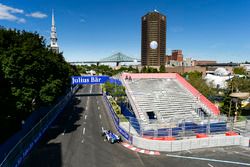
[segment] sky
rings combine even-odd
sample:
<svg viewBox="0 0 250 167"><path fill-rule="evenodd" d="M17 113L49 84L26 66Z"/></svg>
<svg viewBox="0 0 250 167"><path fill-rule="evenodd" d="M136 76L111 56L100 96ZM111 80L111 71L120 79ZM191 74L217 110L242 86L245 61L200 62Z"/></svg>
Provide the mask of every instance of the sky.
<svg viewBox="0 0 250 167"><path fill-rule="evenodd" d="M218 62L239 62L250 61L250 0L87 0L4 0L0 0L0 25L6 28L14 28L38 33L45 37L47 44L50 42L51 14L52 9L54 9L56 26L58 39L58 44L66 60L71 61L100 60L99 59L110 56L117 52L121 52L131 57L140 58L141 54L141 17L154 9L167 16L167 54L171 54L171 50L179 49L183 50L184 58L192 58L196 60L215 60Z"/></svg>

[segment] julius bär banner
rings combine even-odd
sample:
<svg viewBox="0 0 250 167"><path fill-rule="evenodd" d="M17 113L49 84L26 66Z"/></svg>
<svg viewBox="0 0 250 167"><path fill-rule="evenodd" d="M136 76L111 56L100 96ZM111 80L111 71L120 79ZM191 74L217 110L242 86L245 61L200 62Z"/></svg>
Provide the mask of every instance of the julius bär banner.
<svg viewBox="0 0 250 167"><path fill-rule="evenodd" d="M102 84L108 81L109 79L109 77L107 76L73 76L71 77L72 79L72 85L83 84Z"/></svg>

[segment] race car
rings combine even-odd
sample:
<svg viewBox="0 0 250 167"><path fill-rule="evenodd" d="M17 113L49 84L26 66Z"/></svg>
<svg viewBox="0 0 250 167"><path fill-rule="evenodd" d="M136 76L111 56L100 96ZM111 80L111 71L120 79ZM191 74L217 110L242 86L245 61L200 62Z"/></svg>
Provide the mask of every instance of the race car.
<svg viewBox="0 0 250 167"><path fill-rule="evenodd" d="M122 140L121 136L119 136L115 134L110 130L105 130L103 127L102 130L102 136L106 136L105 137L107 140L108 141L112 144L122 142Z"/></svg>

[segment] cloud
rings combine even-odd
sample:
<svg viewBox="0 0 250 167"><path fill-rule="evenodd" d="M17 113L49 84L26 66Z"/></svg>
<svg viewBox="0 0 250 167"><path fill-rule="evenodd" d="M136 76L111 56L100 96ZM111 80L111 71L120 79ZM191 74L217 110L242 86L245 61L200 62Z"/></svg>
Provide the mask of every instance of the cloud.
<svg viewBox="0 0 250 167"><path fill-rule="evenodd" d="M12 13L17 13L21 14L25 12L21 9L14 8L9 6L4 5L0 3L0 10L2 11L6 11Z"/></svg>
<svg viewBox="0 0 250 167"><path fill-rule="evenodd" d="M26 16L36 18L43 19L41 18L46 18L47 16L47 15L43 13L38 11L39 12L35 12L28 14L26 14Z"/></svg>
<svg viewBox="0 0 250 167"><path fill-rule="evenodd" d="M24 23L27 21L23 18L20 18L13 14L22 14L25 12L21 9L19 9L4 5L0 3L0 20L4 20L15 21L19 23Z"/></svg>

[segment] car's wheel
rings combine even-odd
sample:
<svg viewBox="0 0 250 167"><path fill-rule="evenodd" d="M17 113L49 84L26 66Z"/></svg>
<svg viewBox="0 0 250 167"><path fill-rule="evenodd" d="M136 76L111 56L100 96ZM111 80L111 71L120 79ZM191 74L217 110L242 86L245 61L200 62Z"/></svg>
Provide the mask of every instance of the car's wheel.
<svg viewBox="0 0 250 167"><path fill-rule="evenodd" d="M119 140L117 141L122 142L122 138L123 137L119 136Z"/></svg>

